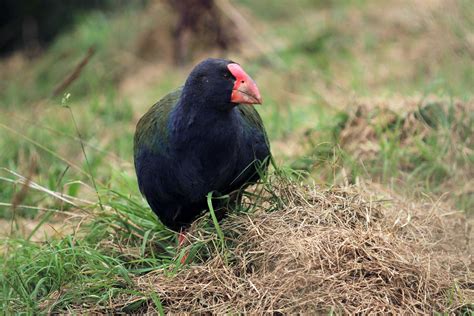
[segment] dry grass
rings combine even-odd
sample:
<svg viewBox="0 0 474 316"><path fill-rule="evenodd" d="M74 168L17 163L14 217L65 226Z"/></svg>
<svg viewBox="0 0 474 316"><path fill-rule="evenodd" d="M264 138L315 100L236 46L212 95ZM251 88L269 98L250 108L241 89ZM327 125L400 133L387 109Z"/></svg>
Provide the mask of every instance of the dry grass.
<svg viewBox="0 0 474 316"><path fill-rule="evenodd" d="M380 139L391 130L396 130L399 135L400 146L405 147L415 146L416 140L424 138L443 128L449 132L449 136L454 144L460 144L462 151L470 152L470 148L474 146L474 141L469 132L470 114L474 109L474 102L465 102L442 99L433 97L425 98L412 97L414 98L400 98L360 100L354 105L355 111L351 114L340 135L341 146L359 160L375 159L380 153Z"/></svg>
<svg viewBox="0 0 474 316"><path fill-rule="evenodd" d="M474 103L470 101L464 102L431 97L427 98L408 98L363 102L357 104L357 109L349 118L339 136L338 143L344 151L351 155L352 159L368 168L390 163L392 170L390 176L396 176L401 180L407 182L413 182L411 187L407 186L410 191L418 185L411 175L418 171L419 177L430 187L431 191L439 196L441 194L454 205L469 212L472 204L467 203L461 206L458 201L472 199L474 182L474 169L471 161L474 147L474 140L472 136ZM388 175L374 173L374 179ZM422 175L420 170L423 163L425 167ZM385 156L385 161L380 158Z"/></svg>
<svg viewBox="0 0 474 316"><path fill-rule="evenodd" d="M474 302L472 231L467 221L461 213L449 211L439 204L406 201L372 184L364 184L322 190L316 187L299 185L279 179L273 186L273 192L264 198L255 213L233 215L222 224L227 240L225 256L213 246L209 258L185 267L174 276L168 271L158 270L134 279L136 289L143 293L158 293L165 312L224 313L244 312L249 313L276 312L290 313L299 312L326 312L330 310L348 313L390 312L398 314L429 313L435 311L452 312L469 303ZM193 234L194 243L203 241L210 245L219 241L212 233L197 229ZM141 298L133 295L120 298L109 306L116 310ZM151 302L143 308L147 312L155 312L157 307ZM277 209L271 213L265 209Z"/></svg>

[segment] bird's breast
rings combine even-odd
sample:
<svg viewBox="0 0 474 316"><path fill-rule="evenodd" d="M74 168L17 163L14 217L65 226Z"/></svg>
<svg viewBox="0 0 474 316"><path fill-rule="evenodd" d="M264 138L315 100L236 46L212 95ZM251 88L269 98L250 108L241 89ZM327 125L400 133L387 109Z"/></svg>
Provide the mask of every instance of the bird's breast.
<svg viewBox="0 0 474 316"><path fill-rule="evenodd" d="M181 116L173 124L171 139L171 143L174 151L172 157L179 157L176 168L180 174L179 178L186 182L182 185L188 187L190 191L207 194L210 191L225 187L228 183L232 181L238 164L241 142L242 144L243 131L242 127L234 113L229 113L229 115L221 115L217 116L187 113L185 117Z"/></svg>

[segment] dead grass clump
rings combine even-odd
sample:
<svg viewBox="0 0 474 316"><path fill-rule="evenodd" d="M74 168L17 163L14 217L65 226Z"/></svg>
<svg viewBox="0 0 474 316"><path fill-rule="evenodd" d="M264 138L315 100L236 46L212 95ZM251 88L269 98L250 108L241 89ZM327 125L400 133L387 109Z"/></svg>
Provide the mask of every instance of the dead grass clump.
<svg viewBox="0 0 474 316"><path fill-rule="evenodd" d="M298 312L326 312L330 310L348 313L388 312L397 314L430 313L434 311L451 312L474 300L472 266L472 237L465 218L457 212L448 213L442 206L431 203L413 203L401 200L389 192L383 192L375 186L351 186L321 190L312 186L294 185L289 190L284 183L274 185L276 194L268 194L261 204L267 206L251 214L233 214L221 224L226 237L227 247L223 253L214 247L209 259L185 267L175 275L159 270L134 279L138 290L143 293L157 293L166 312L256 313L271 312L293 313ZM218 244L218 239L208 232L198 230L193 234L197 240L207 240L207 245ZM116 306L129 304L137 297L122 297ZM148 312L156 311L156 307L149 301ZM266 210L277 205L279 209L271 213Z"/></svg>
<svg viewBox="0 0 474 316"><path fill-rule="evenodd" d="M472 101L447 100L439 98L430 97L422 99L393 100L362 102L358 104L357 110L345 123L338 137L338 142L343 150L352 157L355 168L362 166L371 172L373 179L387 181L391 176L411 184L410 188L427 188L438 196L442 195L454 206L469 211L472 207L474 170L470 157L474 149L474 119L473 115L474 105Z"/></svg>
<svg viewBox="0 0 474 316"><path fill-rule="evenodd" d="M363 101L357 105L357 110L349 118L340 134L340 143L343 148L360 160L375 160L380 153L381 139L392 139L404 147L416 147L419 140L424 139L431 135L443 136L442 132L449 132L449 135L443 135L449 137L451 142L467 148L474 147L474 140L471 136L472 130L472 118L469 113L474 109L474 102L468 102L452 101L433 98L423 100L419 99L410 99L398 100L379 100Z"/></svg>

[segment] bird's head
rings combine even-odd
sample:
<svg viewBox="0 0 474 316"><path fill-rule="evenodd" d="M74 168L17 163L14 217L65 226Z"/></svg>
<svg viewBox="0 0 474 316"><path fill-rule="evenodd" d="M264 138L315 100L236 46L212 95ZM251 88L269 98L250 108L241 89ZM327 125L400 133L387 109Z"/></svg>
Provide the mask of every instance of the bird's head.
<svg viewBox="0 0 474 316"><path fill-rule="evenodd" d="M209 58L201 62L193 69L185 83L184 93L191 103L200 103L204 106L216 107L221 110L229 109L238 104L262 104L262 99L258 87L254 81L243 69L239 64L229 60Z"/></svg>

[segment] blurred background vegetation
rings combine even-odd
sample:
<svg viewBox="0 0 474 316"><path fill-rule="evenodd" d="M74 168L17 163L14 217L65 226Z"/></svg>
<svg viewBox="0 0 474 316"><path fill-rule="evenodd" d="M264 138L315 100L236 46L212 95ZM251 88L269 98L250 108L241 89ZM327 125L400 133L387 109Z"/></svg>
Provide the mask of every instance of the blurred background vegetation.
<svg viewBox="0 0 474 316"><path fill-rule="evenodd" d="M306 172L306 180L325 186L341 183L376 182L408 198L425 196L472 215L474 207L474 6L471 0L381 1L361 0L231 1L227 0L149 1L7 1L0 2L0 226L4 255L0 261L8 273L3 276L3 310L21 307L44 311L54 294L62 297L54 303L60 308L85 301L89 303L107 299L99 295L104 275L123 272L99 268L102 259L112 266L118 259L109 249L104 252L96 244L122 238L106 235L117 230L122 214L112 220L101 212L94 182L103 203L136 219L140 246L148 244L147 230L168 238L152 215L138 192L132 163L132 140L136 122L148 108L165 94L182 84L193 65L205 57L227 57L240 63L257 82L265 102L258 107L270 137L273 155L280 166ZM72 270L56 267L62 276L45 280L42 288L36 284L45 277L31 265L31 259L48 262L48 255L72 246L71 237L81 230L81 247L95 254L71 264ZM84 285L83 292L61 296L57 288L79 281L69 274L85 264L97 269L97 284ZM135 268L147 266L143 251ZM11 284L23 284L24 289L13 290Z"/></svg>

